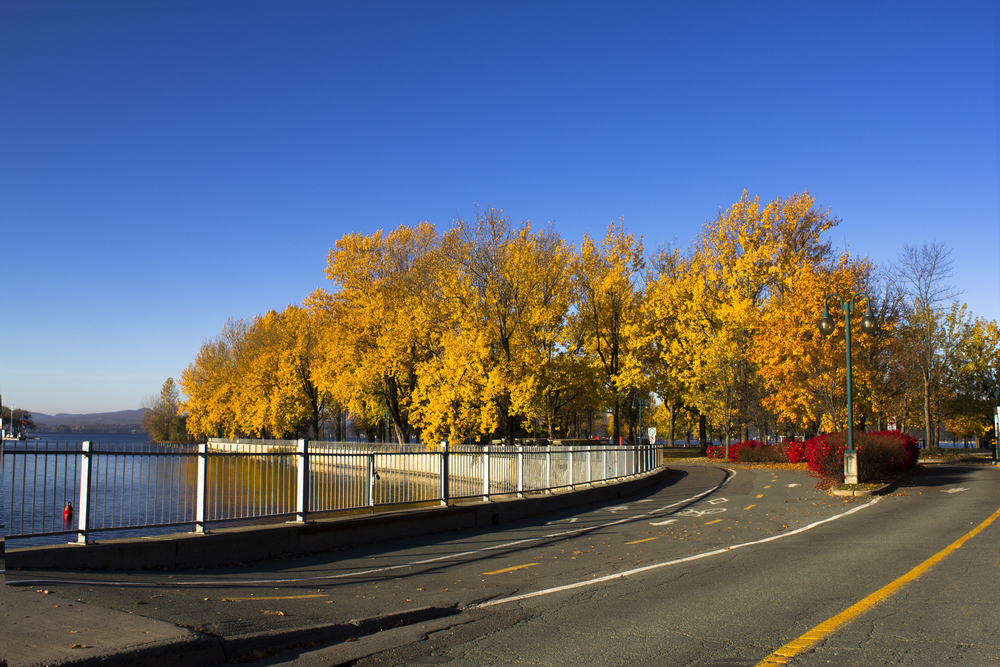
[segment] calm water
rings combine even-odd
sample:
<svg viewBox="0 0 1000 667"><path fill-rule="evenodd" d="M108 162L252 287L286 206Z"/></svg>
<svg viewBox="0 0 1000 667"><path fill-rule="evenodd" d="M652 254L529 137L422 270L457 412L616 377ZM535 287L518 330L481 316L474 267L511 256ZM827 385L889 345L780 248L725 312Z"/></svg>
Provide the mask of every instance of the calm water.
<svg viewBox="0 0 1000 667"><path fill-rule="evenodd" d="M38 434L38 440L4 443L3 472L0 482L0 523L4 524L4 535L63 531L67 534L9 538L8 548L75 542L78 523L81 469L80 443L90 440L92 449L90 494L92 539L102 540L145 535L177 533L192 530L196 504L197 457L174 454L197 451L194 445L156 445L148 443L144 435L75 434L68 441L63 434ZM295 512L295 468L292 455L266 456L209 456L207 463L207 519L222 520L215 526L240 525L281 521L265 516ZM351 468L312 473L314 488L330 489L326 497L313 500L331 508L365 507L368 493L367 470L362 459L350 459ZM375 503L393 502L411 483L392 482L385 474L375 485ZM422 484L422 497L433 497L437 490L434 484ZM75 507L70 521L65 520L64 509L69 501ZM144 526L121 531L118 526ZM152 526L144 524L181 524Z"/></svg>

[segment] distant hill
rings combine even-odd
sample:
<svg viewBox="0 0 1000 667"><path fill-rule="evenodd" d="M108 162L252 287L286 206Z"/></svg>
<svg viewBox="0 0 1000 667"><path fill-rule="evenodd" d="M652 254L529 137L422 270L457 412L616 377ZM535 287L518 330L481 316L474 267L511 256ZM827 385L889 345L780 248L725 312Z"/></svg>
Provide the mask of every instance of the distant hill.
<svg viewBox="0 0 1000 667"><path fill-rule="evenodd" d="M147 410L143 409L129 410L105 413L75 414L60 413L55 415L31 412L38 431L60 432L78 430L113 433L137 430L142 430L143 416Z"/></svg>

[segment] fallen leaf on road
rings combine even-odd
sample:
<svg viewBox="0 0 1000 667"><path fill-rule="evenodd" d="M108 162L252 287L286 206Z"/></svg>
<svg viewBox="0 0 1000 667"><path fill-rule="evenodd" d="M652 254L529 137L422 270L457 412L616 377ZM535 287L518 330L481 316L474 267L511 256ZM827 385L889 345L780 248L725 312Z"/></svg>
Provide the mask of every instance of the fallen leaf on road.
<svg viewBox="0 0 1000 667"><path fill-rule="evenodd" d="M82 644L75 644L70 647L73 649L81 649L90 648L93 646Z"/></svg>

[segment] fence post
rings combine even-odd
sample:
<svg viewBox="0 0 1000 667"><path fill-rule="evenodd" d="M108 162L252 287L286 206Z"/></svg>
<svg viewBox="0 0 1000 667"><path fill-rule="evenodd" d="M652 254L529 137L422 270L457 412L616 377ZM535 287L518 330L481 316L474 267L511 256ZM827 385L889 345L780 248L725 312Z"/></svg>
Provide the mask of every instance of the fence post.
<svg viewBox="0 0 1000 667"><path fill-rule="evenodd" d="M588 487L592 486L591 461L591 446L585 446L586 454L586 483Z"/></svg>
<svg viewBox="0 0 1000 667"><path fill-rule="evenodd" d="M483 481L483 501L490 501L490 472L489 465L490 467L489 446L487 445L483 447L483 463L482 467Z"/></svg>
<svg viewBox="0 0 1000 667"><path fill-rule="evenodd" d="M449 461L448 442L444 440L440 443L441 451L441 504L447 506L449 502Z"/></svg>
<svg viewBox="0 0 1000 667"><path fill-rule="evenodd" d="M206 511L207 465L207 443L199 443L198 448L196 483L196 522L195 533L206 533L205 518Z"/></svg>
<svg viewBox="0 0 1000 667"><path fill-rule="evenodd" d="M546 447L546 475L545 494L552 494L552 486L551 471L552 467L551 463L552 455L552 446L551 444Z"/></svg>
<svg viewBox="0 0 1000 667"><path fill-rule="evenodd" d="M296 511L296 516L295 523L306 523L309 510L309 476L308 448L307 441L303 439L298 439L296 448L297 460Z"/></svg>
<svg viewBox="0 0 1000 667"><path fill-rule="evenodd" d="M78 527L77 544L87 544L89 539L90 519L91 510L90 506L91 476L90 470L91 466L91 441L83 441L81 445L80 494L78 501Z"/></svg>
<svg viewBox="0 0 1000 667"><path fill-rule="evenodd" d="M374 509L375 505L375 481L376 477L375 464L375 454L372 452L367 455L368 480L369 484L368 493L368 506Z"/></svg>
<svg viewBox="0 0 1000 667"><path fill-rule="evenodd" d="M608 461L608 450L606 445L601 444L602 460L602 470L603 468L602 476L604 481L607 482L610 476L609 474Z"/></svg>
<svg viewBox="0 0 1000 667"><path fill-rule="evenodd" d="M523 498L523 493L524 467L523 448L522 444L517 446L517 485L516 489L518 498Z"/></svg>
<svg viewBox="0 0 1000 667"><path fill-rule="evenodd" d="M568 450L568 486L572 487L574 483L574 469L573 453L575 447L571 446L567 448Z"/></svg>

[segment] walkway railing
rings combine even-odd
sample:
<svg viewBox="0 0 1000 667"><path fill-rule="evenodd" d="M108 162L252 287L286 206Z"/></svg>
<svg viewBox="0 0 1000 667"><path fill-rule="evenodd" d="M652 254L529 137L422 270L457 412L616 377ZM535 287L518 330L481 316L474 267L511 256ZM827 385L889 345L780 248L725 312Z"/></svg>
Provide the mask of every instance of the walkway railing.
<svg viewBox="0 0 1000 667"><path fill-rule="evenodd" d="M211 525L236 525L283 518L302 523L321 515L420 504L447 504L454 500L516 496L621 479L652 471L663 465L661 446L577 446L365 445L300 440L247 443L213 440L199 445L136 445L128 444L12 442L4 443L0 508L9 539L71 535L79 544L91 542L97 533L118 537L109 531L169 532L167 528L190 525L195 532L206 532Z"/></svg>

